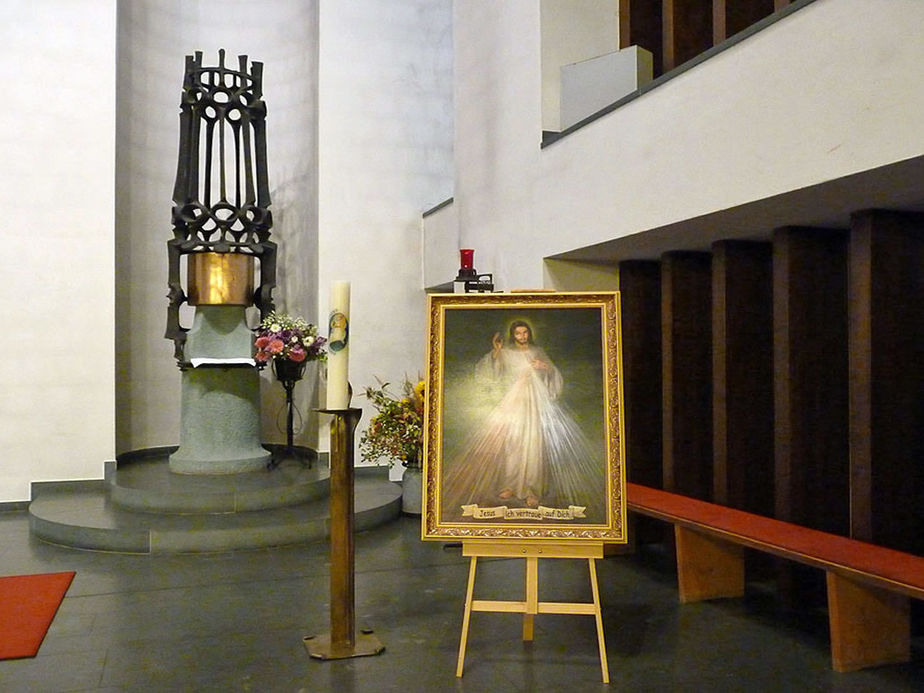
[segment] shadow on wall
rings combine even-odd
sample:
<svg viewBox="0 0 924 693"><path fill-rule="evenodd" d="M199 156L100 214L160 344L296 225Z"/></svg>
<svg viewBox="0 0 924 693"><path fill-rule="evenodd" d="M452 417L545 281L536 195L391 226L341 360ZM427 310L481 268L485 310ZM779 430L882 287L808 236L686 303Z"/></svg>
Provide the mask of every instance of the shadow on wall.
<svg viewBox="0 0 924 693"><path fill-rule="evenodd" d="M286 182L271 191L273 202L272 209L274 217L273 238L278 245L277 256L277 286L274 292L275 305L279 311L303 317L310 322L318 325L320 335L328 331L317 313L318 297L318 246L316 194L311 194L317 185L307 168L287 176ZM322 364L310 363L303 379L295 386L294 397L296 411L294 415L295 444L317 449L319 416L314 410L318 405ZM284 390L273 374L271 367L263 370L261 392L261 419L264 442L286 442L286 414Z"/></svg>

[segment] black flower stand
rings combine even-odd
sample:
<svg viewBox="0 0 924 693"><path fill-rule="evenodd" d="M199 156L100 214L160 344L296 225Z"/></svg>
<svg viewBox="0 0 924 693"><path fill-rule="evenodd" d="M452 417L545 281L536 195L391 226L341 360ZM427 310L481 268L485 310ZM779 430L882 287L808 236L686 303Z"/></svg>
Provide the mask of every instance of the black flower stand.
<svg viewBox="0 0 924 693"><path fill-rule="evenodd" d="M272 364L273 372L282 385L285 391L287 412L286 427L286 445L282 452L275 454L267 465L267 469L274 469L284 459L292 458L299 459L303 465L311 467L311 459L297 453L294 446L294 403L293 396L296 383L303 378L307 361L296 362L289 359L273 359Z"/></svg>

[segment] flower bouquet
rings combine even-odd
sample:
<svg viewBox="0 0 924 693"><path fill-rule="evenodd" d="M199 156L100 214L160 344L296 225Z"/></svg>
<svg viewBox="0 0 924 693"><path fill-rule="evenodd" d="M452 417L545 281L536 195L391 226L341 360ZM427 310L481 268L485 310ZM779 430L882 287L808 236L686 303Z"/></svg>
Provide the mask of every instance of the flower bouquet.
<svg viewBox="0 0 924 693"><path fill-rule="evenodd" d="M405 379L402 388L402 395L395 395L388 389L389 383L379 382L379 387L366 387L365 394L377 411L361 437L359 448L363 461L375 461L381 458L387 458L390 467L398 460L407 468L419 468L422 460L423 417L426 385L423 379L414 384Z"/></svg>
<svg viewBox="0 0 924 693"><path fill-rule="evenodd" d="M299 378L306 362L326 360L325 338L317 335L317 327L301 318L271 311L257 329L255 343L256 353L254 357L257 362L263 364L272 362L278 377L282 380L286 379L280 374L284 369L290 372L297 371Z"/></svg>

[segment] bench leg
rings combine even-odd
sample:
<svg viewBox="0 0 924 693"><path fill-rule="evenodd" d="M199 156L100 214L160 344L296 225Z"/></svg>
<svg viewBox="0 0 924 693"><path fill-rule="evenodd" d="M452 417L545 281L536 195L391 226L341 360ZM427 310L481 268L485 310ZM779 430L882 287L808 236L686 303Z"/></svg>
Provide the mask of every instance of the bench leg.
<svg viewBox="0 0 924 693"><path fill-rule="evenodd" d="M675 524L676 554L680 603L686 603L717 598L739 597L744 594L744 569L743 550L741 546L721 541Z"/></svg>
<svg viewBox="0 0 924 693"><path fill-rule="evenodd" d="M829 570L826 575L832 659L833 667L837 672L848 672L868 667L910 661L910 601L907 596L861 584Z"/></svg>

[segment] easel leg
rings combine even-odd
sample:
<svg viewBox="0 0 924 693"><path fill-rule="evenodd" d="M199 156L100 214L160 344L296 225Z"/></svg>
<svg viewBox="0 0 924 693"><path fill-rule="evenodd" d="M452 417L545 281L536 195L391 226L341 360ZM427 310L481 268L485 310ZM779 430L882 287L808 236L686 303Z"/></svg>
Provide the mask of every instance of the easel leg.
<svg viewBox="0 0 924 693"><path fill-rule="evenodd" d="M477 561L477 557L473 556L471 558L469 576L465 604L462 628L458 658L456 676L461 678L463 671L464 661L473 597L473 592Z"/></svg>
<svg viewBox="0 0 924 693"><path fill-rule="evenodd" d="M534 556L528 556L526 559L526 586L525 609L523 620L523 626L522 637L523 641L533 641L534 621L535 616L538 612L538 558Z"/></svg>
<svg viewBox="0 0 924 693"><path fill-rule="evenodd" d="M603 683L609 683L608 667L601 611L597 578L595 568L595 558L589 558L589 569L593 600L594 613L596 622L598 641Z"/></svg>

